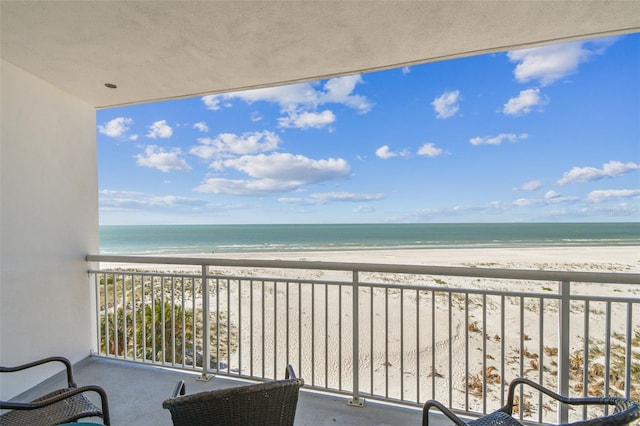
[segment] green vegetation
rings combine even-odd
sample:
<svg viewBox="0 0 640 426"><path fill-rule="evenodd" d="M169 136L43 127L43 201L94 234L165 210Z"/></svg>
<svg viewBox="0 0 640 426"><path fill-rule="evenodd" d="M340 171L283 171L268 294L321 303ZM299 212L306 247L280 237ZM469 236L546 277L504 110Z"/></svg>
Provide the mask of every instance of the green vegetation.
<svg viewBox="0 0 640 426"><path fill-rule="evenodd" d="M153 303L147 303L125 311L122 307L101 316L101 336L100 349L102 353L156 361L190 365L194 363L194 353L196 358L195 365L202 365L202 310L183 309L179 304L173 305L157 300ZM220 343L219 353L221 361L226 359L229 349L234 350L237 345L237 334L227 320L224 312L217 316L215 312L210 315L210 341L213 365L217 364L216 347L219 337ZM216 324L216 317L220 317L220 324ZM231 327L231 335L228 334Z"/></svg>

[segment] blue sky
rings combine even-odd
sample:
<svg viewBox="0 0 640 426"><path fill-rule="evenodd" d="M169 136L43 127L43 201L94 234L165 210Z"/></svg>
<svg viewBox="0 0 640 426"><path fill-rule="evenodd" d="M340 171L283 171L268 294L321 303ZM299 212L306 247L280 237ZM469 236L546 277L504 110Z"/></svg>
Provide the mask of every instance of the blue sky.
<svg viewBox="0 0 640 426"><path fill-rule="evenodd" d="M100 224L401 223L640 221L640 33L452 60L294 85L101 110L97 111Z"/></svg>

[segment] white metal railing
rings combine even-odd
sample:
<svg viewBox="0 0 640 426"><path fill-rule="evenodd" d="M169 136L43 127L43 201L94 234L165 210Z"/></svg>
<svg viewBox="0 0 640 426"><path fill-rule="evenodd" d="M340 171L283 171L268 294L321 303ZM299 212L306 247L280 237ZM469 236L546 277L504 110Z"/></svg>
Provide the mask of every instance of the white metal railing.
<svg viewBox="0 0 640 426"><path fill-rule="evenodd" d="M199 371L204 380L212 373L245 378L272 379L290 362L308 387L351 396L350 405L362 405L363 397L416 406L435 398L462 414L481 415L503 406L507 384L515 377L526 376L567 396L622 396L640 399L640 274L528 270L327 262L116 256L89 255L90 273L96 290L97 354L101 356ZM560 410L542 397L521 394L518 406L520 418L538 422L585 418L589 413Z"/></svg>

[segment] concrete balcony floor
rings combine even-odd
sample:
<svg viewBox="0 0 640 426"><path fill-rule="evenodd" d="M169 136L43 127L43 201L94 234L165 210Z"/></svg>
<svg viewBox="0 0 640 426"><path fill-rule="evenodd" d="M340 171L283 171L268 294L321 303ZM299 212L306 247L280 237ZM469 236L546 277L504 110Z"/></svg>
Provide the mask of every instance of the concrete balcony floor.
<svg viewBox="0 0 640 426"><path fill-rule="evenodd" d="M74 377L79 386L91 384L102 386L108 394L112 425L117 426L171 426L172 422L169 411L162 408L162 402L170 397L178 380L185 380L187 394L203 391L246 384L246 382L221 376L212 378L209 382L197 381L198 374L150 366L90 357L74 366ZM296 415L295 425L421 425L421 409L367 401L363 408L347 406L348 396L334 396L303 389L300 394ZM65 386L65 377L61 372L20 396L20 399L32 399L54 389ZM441 417L432 414L433 420L432 424L436 426L448 424ZM88 397L93 400L95 395L88 393Z"/></svg>

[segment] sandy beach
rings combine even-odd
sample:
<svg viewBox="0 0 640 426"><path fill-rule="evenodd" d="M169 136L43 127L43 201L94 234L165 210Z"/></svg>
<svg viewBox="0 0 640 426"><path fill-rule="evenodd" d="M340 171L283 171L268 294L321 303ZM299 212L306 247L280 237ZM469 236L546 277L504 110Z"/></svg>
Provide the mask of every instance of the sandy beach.
<svg viewBox="0 0 640 426"><path fill-rule="evenodd" d="M375 250L285 252L235 253L196 253L188 255L177 255L172 257L214 258L219 259L248 259L339 262L360 263L397 264L435 266L461 266L491 268L597 272L640 272L640 246L584 246L582 247L568 247L478 248L451 248ZM132 264L104 263L103 267L114 268L129 268ZM182 270L194 269L190 267L165 265L161 269ZM142 264L136 265L136 269L158 269L157 265Z"/></svg>
<svg viewBox="0 0 640 426"><path fill-rule="evenodd" d="M439 248L425 249L371 250L297 252L261 253L224 253L211 255L197 256L202 257L226 258L331 261L361 263L379 263L421 265L490 267L520 269L582 270L587 271L595 270L625 272L640 272L640 246L608 246L602 247L587 247L503 248L443 249Z"/></svg>
<svg viewBox="0 0 640 426"><path fill-rule="evenodd" d="M452 389L452 406L465 407L465 393L470 394L469 407L473 410L481 409L483 396L493 408L499 405L505 383L522 374L535 380L542 370L545 383L555 388L558 341L558 308L555 301L546 302L544 309L546 327L539 329L541 301L535 298L520 299L511 297L501 301L500 297L472 293L467 297L456 289L489 289L514 291L514 280L480 279L465 277L408 277L385 274L370 274L362 281L439 286L443 291L425 292L387 290L363 286L360 297L360 387L370 393L408 401L432 397L449 400L443 389ZM261 363L247 355L265 350L267 371L290 358L296 363L299 374L307 383L331 388L351 380L353 340L350 330L352 308L351 288L311 285L292 286L268 282L257 290L250 285L224 288L221 308L237 342L223 360L230 368L243 371L261 370ZM539 270L640 273L640 246L620 247L575 247L329 251L315 252L194 255L224 259L258 259L420 265ZM606 339L605 306L595 301L589 309L588 322L591 357L589 361L589 394L601 395L604 381L601 348ZM632 331L640 336L640 286L634 285L575 285L571 290L584 295L616 295L634 300ZM239 272L246 277L294 277L300 280L349 279L330 271L243 269ZM571 346L577 360L584 345L585 309L582 301L572 306ZM612 345L624 348L627 304L614 303L611 307L611 325ZM517 290L541 293L558 293L557 283L518 281ZM581 367L572 373L571 391L581 395L583 382ZM261 331L246 319L249 310L264 316L266 327ZM609 387L623 392L618 370ZM634 339L633 357L640 357L640 339ZM239 273L237 269L214 266L214 271ZM166 269L147 265L125 265L146 270ZM281 329L285 323L292 333L285 335ZM546 405L545 417L554 411ZM126 267L103 263L102 267ZM500 322L507 323L506 331L500 328ZM190 269L180 265L173 270ZM611 354L612 363L619 353ZM277 322L279 331L272 331ZM640 396L635 388L631 394ZM287 345L277 343L286 340Z"/></svg>

